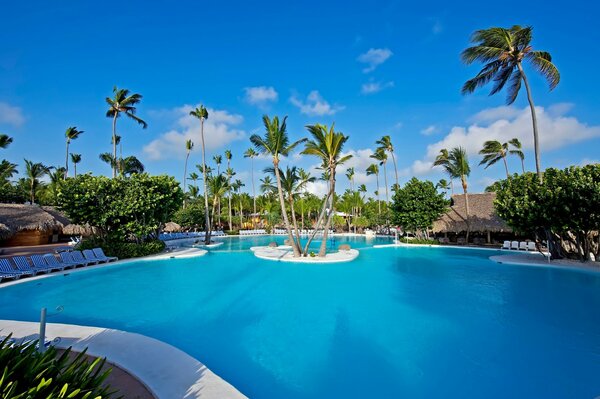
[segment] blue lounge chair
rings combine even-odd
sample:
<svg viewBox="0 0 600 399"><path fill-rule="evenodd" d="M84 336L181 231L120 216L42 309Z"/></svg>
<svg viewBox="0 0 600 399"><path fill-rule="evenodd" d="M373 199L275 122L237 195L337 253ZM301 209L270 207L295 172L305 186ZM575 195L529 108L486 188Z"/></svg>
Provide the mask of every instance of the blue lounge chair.
<svg viewBox="0 0 600 399"><path fill-rule="evenodd" d="M104 259L101 259L96 256L93 251L88 249L89 250L83 250L83 254L85 258L86 259L92 261L96 261L100 263L106 263L109 261L108 258Z"/></svg>
<svg viewBox="0 0 600 399"><path fill-rule="evenodd" d="M69 263L59 262L56 257L52 254L46 254L42 256L48 265L56 267L60 267L62 271L63 270L71 268L75 268L75 264Z"/></svg>
<svg viewBox="0 0 600 399"><path fill-rule="evenodd" d="M25 256L17 256L12 258L12 259L16 266L19 271L26 272L32 272L33 275L49 272L48 271L47 269L40 269L32 267L28 261Z"/></svg>
<svg viewBox="0 0 600 399"><path fill-rule="evenodd" d="M59 255L61 259L62 263L67 264L73 265L74 267L87 266L89 262L85 261L77 261L73 259L71 252L61 252Z"/></svg>
<svg viewBox="0 0 600 399"><path fill-rule="evenodd" d="M18 279L19 278L24 274L13 268L11 264L9 263L8 259L0 259L0 278Z"/></svg>
<svg viewBox="0 0 600 399"><path fill-rule="evenodd" d="M45 270L49 272L55 271L59 271L63 270L63 268L59 266L49 265L46 261L42 256L43 255L32 255L30 258L33 264L34 268L36 268L40 270Z"/></svg>
<svg viewBox="0 0 600 399"><path fill-rule="evenodd" d="M87 264L96 264L100 261L96 260L86 259L81 252L82 251L72 251L71 254L72 258L76 261L81 262L87 262Z"/></svg>
<svg viewBox="0 0 600 399"><path fill-rule="evenodd" d="M118 259L118 257L110 257L105 255L102 249L103 248L95 248L92 250L97 259L103 259L109 261L107 262L117 261Z"/></svg>

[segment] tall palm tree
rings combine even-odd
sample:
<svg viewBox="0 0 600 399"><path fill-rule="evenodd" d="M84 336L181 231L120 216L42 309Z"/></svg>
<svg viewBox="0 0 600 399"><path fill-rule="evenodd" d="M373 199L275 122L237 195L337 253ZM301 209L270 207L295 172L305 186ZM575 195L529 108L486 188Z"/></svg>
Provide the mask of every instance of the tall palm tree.
<svg viewBox="0 0 600 399"><path fill-rule="evenodd" d="M537 120L535 108L528 79L526 75L522 64L524 60L529 61L536 71L543 75L552 91L557 86L560 80L560 74L557 68L552 62L552 56L548 52L534 50L531 44L532 38L532 27L523 27L516 25L509 29L497 27L477 31L471 36L471 41L474 45L464 50L461 55L462 61L468 65L476 61L480 61L485 64L478 74L463 85L462 92L466 94L474 92L476 88L481 87L493 80L494 85L490 93L492 95L501 91L508 82L506 103L510 105L516 100L523 81L524 82L532 118L536 170L541 183L542 177Z"/></svg>
<svg viewBox="0 0 600 399"><path fill-rule="evenodd" d="M64 178L65 180L68 176L69 156L69 146L71 141L76 139L85 131L81 131L74 127L70 127L68 128L67 128L65 133L66 141L66 153L64 173Z"/></svg>
<svg viewBox="0 0 600 399"><path fill-rule="evenodd" d="M438 166L442 166L447 175L449 176L451 192L451 195L454 195L453 186L453 180L455 177L455 173L453 169L453 165L450 164L449 159L449 154L447 149L441 149L434 162L432 167Z"/></svg>
<svg viewBox="0 0 600 399"><path fill-rule="evenodd" d="M514 155L516 155L521 161L522 169L522 173L524 174L525 173L524 160L525 157L523 152L521 142L516 138L512 138L508 143L515 149L509 150L509 154Z"/></svg>
<svg viewBox="0 0 600 399"><path fill-rule="evenodd" d="M212 223L215 224L215 214L219 208L219 204L223 195L227 192L229 188L227 182L227 177L221 174L216 174L218 175L212 176L208 179L209 191L211 195L213 200L212 217ZM217 216L220 218L220 215Z"/></svg>
<svg viewBox="0 0 600 399"><path fill-rule="evenodd" d="M469 240L470 228L469 207L468 188L467 179L470 174L470 167L466 150L462 147L456 147L448 151L444 149L434 163L434 166L443 166L450 173L452 173L452 178L460 178L465 197L465 213L466 217L465 221L467 226L466 239L467 244ZM445 159L441 154L446 154Z"/></svg>
<svg viewBox="0 0 600 399"><path fill-rule="evenodd" d="M18 174L17 165L12 163L7 160L3 159L0 163L0 184L8 183L8 179L10 179L16 174Z"/></svg>
<svg viewBox="0 0 600 399"><path fill-rule="evenodd" d="M196 173L194 172L190 173L190 174L187 179L190 180L192 180L194 186L197 186L196 181L201 177Z"/></svg>
<svg viewBox="0 0 600 399"><path fill-rule="evenodd" d="M127 156L129 157L122 158L117 161L119 170L121 171L121 176L130 176L133 174L140 174L145 171L145 167L141 161L137 157L133 156Z"/></svg>
<svg viewBox="0 0 600 399"><path fill-rule="evenodd" d="M300 140L290 143L289 137L287 133L287 123L286 125L287 116L280 122L277 116L270 119L267 115L263 115L263 122L265 129L265 133L264 137L255 134L250 137L250 140L258 152L266 155L271 156L275 174L283 220L287 230L289 240L292 246L294 257L300 257L300 250L299 237L294 238L288 216L286 211L281 182L281 177L279 173L279 168L280 156L286 156L290 154L298 144L302 143L305 139Z"/></svg>
<svg viewBox="0 0 600 399"><path fill-rule="evenodd" d="M250 148L244 152L244 158L250 158L251 162L251 180L252 184L253 204L253 211L256 215L256 197L254 179L254 172L253 174L254 166L254 158L258 156L259 154L252 148Z"/></svg>
<svg viewBox="0 0 600 399"><path fill-rule="evenodd" d="M378 147L374 153L375 154L370 155L370 158L372 158L378 161L381 166L383 166L384 176L384 181L386 193L386 204L389 204L389 196L386 165L388 157L384 149Z"/></svg>
<svg viewBox="0 0 600 399"><path fill-rule="evenodd" d="M244 184L240 179L236 179L232 185L233 190L237 192L240 206L239 208L240 226L240 230L243 226L243 207L242 200L241 189L244 185Z"/></svg>
<svg viewBox="0 0 600 399"><path fill-rule="evenodd" d="M378 144L380 148L390 153L391 154L394 166L395 176L395 181L396 187L399 187L399 183L397 166L394 153L394 148L389 135L387 135L376 141L376 144Z"/></svg>
<svg viewBox="0 0 600 399"><path fill-rule="evenodd" d="M106 116L113 119L112 130L113 158L117 160L116 148L117 144L116 139L116 123L121 114L135 121L142 126L143 129L147 128L147 123L136 115L137 110L136 105L142 100L142 95L136 93L130 94L129 89L118 89L115 85L113 88L113 98L106 97L105 101L109 106ZM116 177L116 165L113 169L113 178Z"/></svg>
<svg viewBox="0 0 600 399"><path fill-rule="evenodd" d="M375 175L376 177L376 181L377 187L375 192L377 200L378 206L378 214L381 214L381 205L379 195L379 169L377 164L372 164L367 167L366 172L367 176L371 175Z"/></svg>
<svg viewBox="0 0 600 399"><path fill-rule="evenodd" d="M189 157L194 145L193 141L190 139L188 139L185 144L186 154L185 162L184 167L183 190L184 198L183 202L183 206L185 209L186 203L186 198L185 193L186 195L187 181L187 169Z"/></svg>
<svg viewBox="0 0 600 399"><path fill-rule="evenodd" d="M354 194L354 178L355 172L353 167L351 167L346 170L346 176L350 182L351 184L351 190L350 188L351 198ZM354 222L356 215L356 210L355 206L351 206L351 217ZM354 227L355 232L356 234L356 227Z"/></svg>
<svg viewBox="0 0 600 399"><path fill-rule="evenodd" d="M311 176L310 172L305 171L303 168L298 168L297 173L299 181L299 189L303 192L304 196L301 200L301 227L304 231L304 225L305 203L305 198L307 193L306 190L308 183L311 183L317 180L315 177Z"/></svg>
<svg viewBox="0 0 600 399"><path fill-rule="evenodd" d="M510 178L510 174L508 168L506 157L508 152L508 143L501 143L496 140L489 140L484 143L482 150L479 151L479 154L484 156L479 165L485 165L484 168L486 169L497 162L501 159L504 163L507 179Z"/></svg>
<svg viewBox="0 0 600 399"><path fill-rule="evenodd" d="M73 164L74 170L74 176L77 177L77 164L81 162L82 156L81 158L81 154L71 153L70 156L71 160Z"/></svg>
<svg viewBox="0 0 600 399"><path fill-rule="evenodd" d="M220 155L215 155L214 154L213 159L217 167L217 175L221 174L220 173L220 166L222 162L222 156Z"/></svg>
<svg viewBox="0 0 600 399"><path fill-rule="evenodd" d="M13 138L5 134L0 134L0 148L4 149L8 147L13 141Z"/></svg>
<svg viewBox="0 0 600 399"><path fill-rule="evenodd" d="M114 170L119 167L118 163L119 163L117 159L113 157L112 153L106 152L105 153L101 153L98 158L103 162L107 164Z"/></svg>
<svg viewBox="0 0 600 399"><path fill-rule="evenodd" d="M229 187L228 194L228 220L229 230L232 230L232 214L231 193L232 191L231 186L231 179L235 173L231 168L230 165L232 157L232 152L229 150L225 150L225 156L227 163L227 170L226 172L228 180L227 182Z"/></svg>
<svg viewBox="0 0 600 399"><path fill-rule="evenodd" d="M318 157L322 164L326 169L327 176L329 180L328 188L328 192L323 203L314 232L309 239L304 248L303 254L306 256L308 248L318 229L323 225L324 232L319 252L319 257L324 257L326 253L326 249L328 233L332 222L335 206L334 202L336 177L336 168L344 163L352 157L351 155L342 156L343 147L349 137L340 132L336 132L333 124L329 127L319 124L306 126L312 138L305 143L305 149L300 153Z"/></svg>
<svg viewBox="0 0 600 399"><path fill-rule="evenodd" d="M295 235L299 241L300 234L297 222L295 208L295 199L301 192L304 182L301 181L297 171L297 167L288 167L283 172L280 168L279 174L281 179L281 184L285 199L287 200L292 220ZM265 169L265 173L270 173L275 175L275 171L273 167L269 167Z"/></svg>
<svg viewBox="0 0 600 399"><path fill-rule="evenodd" d="M204 125L204 121L208 118L208 112L206 108L202 105L199 106L192 111L191 110L190 115L199 119L201 126L202 161L203 184L204 186L205 212L205 224L206 228L205 239L205 243L206 245L210 244L211 228L209 212L209 208L207 186L207 171L205 151Z"/></svg>
<svg viewBox="0 0 600 399"><path fill-rule="evenodd" d="M25 159L26 175L27 180L28 178L30 189L30 196L31 204L35 204L35 195L36 189L41 185L40 179L44 176L49 172L49 168L41 163L35 163L29 160Z"/></svg>

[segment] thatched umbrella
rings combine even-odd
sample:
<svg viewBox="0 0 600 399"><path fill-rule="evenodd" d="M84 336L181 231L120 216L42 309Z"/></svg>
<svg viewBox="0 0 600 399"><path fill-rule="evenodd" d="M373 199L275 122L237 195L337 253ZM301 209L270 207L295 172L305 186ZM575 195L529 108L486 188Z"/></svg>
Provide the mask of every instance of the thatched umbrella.
<svg viewBox="0 0 600 399"><path fill-rule="evenodd" d="M0 223L0 240L8 239L9 238L14 234L10 229L9 227L2 223Z"/></svg>
<svg viewBox="0 0 600 399"><path fill-rule="evenodd" d="M471 232L510 232L513 230L495 213L494 202L497 193L482 193L480 194L469 194L469 223ZM464 194L452 195L452 205L446 214L445 214L433 224L432 232L437 233L446 233L450 232L455 233L467 232L465 202L465 198Z"/></svg>
<svg viewBox="0 0 600 399"><path fill-rule="evenodd" d="M181 231L181 226L178 224L174 222L169 222L167 223L166 223L163 229L164 232L177 232Z"/></svg>
<svg viewBox="0 0 600 399"><path fill-rule="evenodd" d="M96 235L99 233L98 228L89 225L69 224L62 228L62 234L67 235L71 235L88 237L89 236Z"/></svg>
<svg viewBox="0 0 600 399"><path fill-rule="evenodd" d="M20 231L29 230L50 231L59 230L69 222L67 218L54 208L48 207L41 207L37 205L9 204L0 204L0 222L4 227L0 228L3 238L6 239Z"/></svg>

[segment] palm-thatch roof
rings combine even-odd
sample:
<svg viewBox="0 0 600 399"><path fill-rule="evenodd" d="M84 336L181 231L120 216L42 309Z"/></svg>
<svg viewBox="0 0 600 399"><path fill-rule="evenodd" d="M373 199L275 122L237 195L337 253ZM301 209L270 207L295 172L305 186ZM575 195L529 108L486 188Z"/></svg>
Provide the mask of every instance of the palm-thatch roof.
<svg viewBox="0 0 600 399"><path fill-rule="evenodd" d="M51 207L43 207L36 205L10 204L0 204L0 239L7 239L18 232L26 230L33 230L48 231L59 230L70 223L68 219L59 211Z"/></svg>
<svg viewBox="0 0 600 399"><path fill-rule="evenodd" d="M176 223L171 221L171 222L166 223L163 229L164 232L177 232L181 231L181 227L180 225Z"/></svg>
<svg viewBox="0 0 600 399"><path fill-rule="evenodd" d="M492 193L468 194L469 204L469 219L471 232L510 232L513 230L495 213L494 202L497 193ZM452 195L452 203L448 212L435 222L432 230L434 233L445 232L462 233L467 231L466 217L465 198L464 194Z"/></svg>
<svg viewBox="0 0 600 399"><path fill-rule="evenodd" d="M96 227L88 225L74 224L68 224L62 228L62 234L72 236L81 236L88 237L94 235L98 235L100 230Z"/></svg>

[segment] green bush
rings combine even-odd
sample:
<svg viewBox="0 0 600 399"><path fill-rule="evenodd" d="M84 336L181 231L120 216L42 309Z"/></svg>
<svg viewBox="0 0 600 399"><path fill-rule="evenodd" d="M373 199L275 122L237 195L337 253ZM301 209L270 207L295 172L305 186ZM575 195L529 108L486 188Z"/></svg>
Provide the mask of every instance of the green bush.
<svg viewBox="0 0 600 399"><path fill-rule="evenodd" d="M77 248L81 250L101 247L107 256L115 256L121 259L133 258L146 256L162 252L165 247L165 243L159 240L154 240L140 243L130 242L123 242L115 240L103 240L99 238L91 238L83 241Z"/></svg>
<svg viewBox="0 0 600 399"><path fill-rule="evenodd" d="M228 235L239 235L239 230L233 229L235 230L227 230L224 232Z"/></svg>
<svg viewBox="0 0 600 399"><path fill-rule="evenodd" d="M401 242L405 244L413 244L432 245L437 245L441 244L436 240L424 239L400 239L400 243Z"/></svg>
<svg viewBox="0 0 600 399"><path fill-rule="evenodd" d="M38 352L35 341L19 344L10 344L10 335L0 343L0 369L2 373L0 380L0 397L5 398L17 399L36 398L45 398L102 399L114 397L115 392L103 383L112 370L101 371L106 359L99 358L92 362L86 360L85 351L79 354L71 361L69 357L71 350L67 349L63 354L59 355L54 347L50 347L43 353Z"/></svg>

